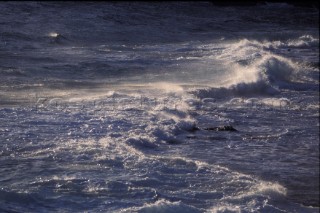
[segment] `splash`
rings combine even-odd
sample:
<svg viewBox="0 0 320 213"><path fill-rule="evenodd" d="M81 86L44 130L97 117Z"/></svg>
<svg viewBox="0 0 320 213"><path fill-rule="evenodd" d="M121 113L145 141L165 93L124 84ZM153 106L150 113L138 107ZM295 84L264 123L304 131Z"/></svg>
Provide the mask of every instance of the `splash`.
<svg viewBox="0 0 320 213"><path fill-rule="evenodd" d="M305 75L306 69L302 64L294 61L284 55L277 54L277 51L284 46L287 48L293 45L291 40L289 40L285 43L279 41L267 42L251 41L247 39L243 39L238 42L227 45L220 55L216 57L224 66L225 71L214 83L203 89L189 90L198 97L203 98L211 97L220 98L234 96L249 96L262 95L267 96L279 94L282 89L299 90L306 88L310 88L310 85L304 84L301 75ZM304 43L304 45L313 45L311 44L318 41L311 36L303 36L298 39L295 44L298 45L302 45L302 42L309 42L308 44Z"/></svg>

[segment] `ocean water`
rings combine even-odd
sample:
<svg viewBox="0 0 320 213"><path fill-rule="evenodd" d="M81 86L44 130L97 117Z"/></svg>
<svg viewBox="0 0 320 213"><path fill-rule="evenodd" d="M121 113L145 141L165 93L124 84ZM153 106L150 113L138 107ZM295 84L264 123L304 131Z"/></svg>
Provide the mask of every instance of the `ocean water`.
<svg viewBox="0 0 320 213"><path fill-rule="evenodd" d="M226 212L319 212L319 8L294 6L286 3L267 3L243 6L218 6L208 2L113 2L0 2L0 212ZM238 131L229 131L231 126Z"/></svg>

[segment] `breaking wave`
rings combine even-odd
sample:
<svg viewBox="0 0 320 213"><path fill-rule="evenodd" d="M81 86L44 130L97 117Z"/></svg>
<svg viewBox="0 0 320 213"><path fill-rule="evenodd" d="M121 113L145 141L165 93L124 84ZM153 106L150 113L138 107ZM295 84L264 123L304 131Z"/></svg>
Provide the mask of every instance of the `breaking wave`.
<svg viewBox="0 0 320 213"><path fill-rule="evenodd" d="M278 94L282 89L299 90L311 89L316 90L319 85L311 84L303 79L302 75L305 75L307 69L310 69L301 63L293 60L281 53L281 49L290 47L311 46L319 43L319 41L311 36L306 35L294 40L289 40L285 43L280 41L270 42L266 42L252 41L245 39L235 43L231 44L217 57L227 68L226 72L219 79L220 84L212 85L204 89L197 89L190 92L201 98L211 97L220 98L234 96L248 96L263 95L268 96Z"/></svg>

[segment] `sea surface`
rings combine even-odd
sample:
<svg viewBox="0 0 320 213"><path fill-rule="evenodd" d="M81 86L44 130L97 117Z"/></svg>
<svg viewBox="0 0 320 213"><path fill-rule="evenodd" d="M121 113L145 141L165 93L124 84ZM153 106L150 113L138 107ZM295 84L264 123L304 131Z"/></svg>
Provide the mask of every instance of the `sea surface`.
<svg viewBox="0 0 320 213"><path fill-rule="evenodd" d="M8 2L0 2L0 212L141 212L184 212L226 213L235 212L286 212L309 213L319 212L319 8L279 3L262 3L254 5L216 5L211 2Z"/></svg>

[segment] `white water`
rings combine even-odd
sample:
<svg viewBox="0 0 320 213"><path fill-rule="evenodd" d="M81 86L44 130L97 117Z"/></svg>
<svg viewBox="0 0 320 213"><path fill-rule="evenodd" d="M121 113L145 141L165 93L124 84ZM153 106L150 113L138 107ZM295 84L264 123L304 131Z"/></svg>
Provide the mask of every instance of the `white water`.
<svg viewBox="0 0 320 213"><path fill-rule="evenodd" d="M204 3L140 4L135 3L66 5L55 3L23 3L19 5L8 2L0 6L4 27L1 38L0 95L1 99L0 118L0 211L31 212L211 212L317 212L319 199L319 42L318 28L312 25L319 15L316 9L281 5L254 6L255 12L251 15L252 7L217 7ZM206 129L220 126L232 126L239 131L211 131ZM309 19L305 22L293 21L307 14ZM287 19L279 18L286 13Z"/></svg>

